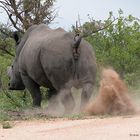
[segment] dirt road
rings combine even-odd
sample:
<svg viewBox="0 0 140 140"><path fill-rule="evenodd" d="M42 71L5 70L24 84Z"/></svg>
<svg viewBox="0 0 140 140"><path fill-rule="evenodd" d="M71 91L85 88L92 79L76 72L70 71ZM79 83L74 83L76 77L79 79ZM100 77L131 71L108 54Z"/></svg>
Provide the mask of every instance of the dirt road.
<svg viewBox="0 0 140 140"><path fill-rule="evenodd" d="M117 117L100 119L98 118L87 119L81 120L77 120L57 119L45 121L36 120L34 121L23 121L13 122L14 126L10 129L4 129L0 128L0 140L140 140L140 115L136 115L138 116Z"/></svg>

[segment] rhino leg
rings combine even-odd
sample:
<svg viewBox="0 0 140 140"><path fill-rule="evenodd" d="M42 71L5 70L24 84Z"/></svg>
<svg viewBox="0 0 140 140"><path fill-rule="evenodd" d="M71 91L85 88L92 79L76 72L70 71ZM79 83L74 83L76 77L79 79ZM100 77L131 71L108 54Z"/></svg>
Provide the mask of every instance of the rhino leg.
<svg viewBox="0 0 140 140"><path fill-rule="evenodd" d="M86 83L83 87L81 97L81 102L80 109L83 110L87 104L92 94L93 90L93 85L89 83L87 85Z"/></svg>
<svg viewBox="0 0 140 140"><path fill-rule="evenodd" d="M49 102L48 100L48 105L47 109L50 110L50 109L54 111L57 109L58 105L57 91L56 89L52 88L50 88L48 92L48 98Z"/></svg>
<svg viewBox="0 0 140 140"><path fill-rule="evenodd" d="M41 97L40 86L36 83L30 78L26 75L23 75L21 74L22 79L25 86L27 88L31 94L33 101L33 106L38 107L42 106L41 105Z"/></svg>
<svg viewBox="0 0 140 140"><path fill-rule="evenodd" d="M49 100L55 96L57 95L57 90L55 88L51 87L52 88L49 88L48 92L48 96L47 96Z"/></svg>
<svg viewBox="0 0 140 140"><path fill-rule="evenodd" d="M62 90L60 94L61 94L61 101L64 106L65 109L64 114L70 114L73 110L75 106L75 102L70 89L65 89L63 90Z"/></svg>

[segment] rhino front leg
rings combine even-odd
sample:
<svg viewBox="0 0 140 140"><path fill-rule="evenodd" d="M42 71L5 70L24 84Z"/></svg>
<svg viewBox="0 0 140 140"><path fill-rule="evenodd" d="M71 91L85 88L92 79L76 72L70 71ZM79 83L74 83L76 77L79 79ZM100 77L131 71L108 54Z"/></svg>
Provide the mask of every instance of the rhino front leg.
<svg viewBox="0 0 140 140"><path fill-rule="evenodd" d="M31 94L33 101L33 106L36 107L40 107L41 105L41 97L40 86L36 83L30 78L26 75L21 74L22 79L25 86L29 91Z"/></svg>
<svg viewBox="0 0 140 140"><path fill-rule="evenodd" d="M70 114L73 110L75 106L75 102L70 89L63 89L60 94L61 94L61 101L64 106L64 110L65 108L64 113L65 114Z"/></svg>
<svg viewBox="0 0 140 140"><path fill-rule="evenodd" d="M83 110L86 106L92 94L93 90L93 84L89 83L87 85L86 83L83 87L81 97L81 102L80 109Z"/></svg>

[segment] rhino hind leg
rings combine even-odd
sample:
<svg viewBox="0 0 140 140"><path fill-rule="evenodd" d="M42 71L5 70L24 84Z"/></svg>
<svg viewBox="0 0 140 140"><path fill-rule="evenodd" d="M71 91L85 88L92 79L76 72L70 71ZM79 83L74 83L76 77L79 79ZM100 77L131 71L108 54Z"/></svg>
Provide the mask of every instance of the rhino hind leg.
<svg viewBox="0 0 140 140"><path fill-rule="evenodd" d="M51 110L56 111L59 103L58 101L57 94L57 90L56 89L51 87L50 89L49 87L48 94L48 105L47 109L48 111Z"/></svg>
<svg viewBox="0 0 140 140"><path fill-rule="evenodd" d="M36 107L40 107L41 105L41 97L40 86L36 83L30 78L26 75L23 75L21 74L22 79L25 86L27 88L31 94L33 101L33 106Z"/></svg>
<svg viewBox="0 0 140 140"><path fill-rule="evenodd" d="M52 86L50 87L49 88L47 96L48 100L49 100L55 96L57 95L57 90L53 87Z"/></svg>
<svg viewBox="0 0 140 140"><path fill-rule="evenodd" d="M66 89L62 90L60 94L61 94L61 98L60 96L61 100L61 101L64 106L64 114L71 114L75 106L75 102L70 89Z"/></svg>
<svg viewBox="0 0 140 140"><path fill-rule="evenodd" d="M80 107L81 111L84 110L84 109L86 106L92 94L93 90L93 84L89 83L88 83L84 85L82 90L81 99L81 103Z"/></svg>

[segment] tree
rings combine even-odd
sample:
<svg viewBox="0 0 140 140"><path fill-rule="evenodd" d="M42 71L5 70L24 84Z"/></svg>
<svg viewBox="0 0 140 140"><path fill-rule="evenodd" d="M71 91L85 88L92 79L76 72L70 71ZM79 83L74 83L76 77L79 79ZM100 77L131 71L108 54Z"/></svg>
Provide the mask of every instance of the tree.
<svg viewBox="0 0 140 140"><path fill-rule="evenodd" d="M4 9L9 18L10 22L11 25L17 30L21 33L24 33L30 26L34 24L38 24L42 23L49 24L53 21L57 14L53 8L53 3L54 5L55 0L0 0L0 8ZM0 24L0 55L7 54L14 56L14 55L11 51L12 47L9 47L10 45L13 46L13 42L12 42L11 38L13 38L12 31L8 26L3 26L5 25Z"/></svg>
<svg viewBox="0 0 140 140"><path fill-rule="evenodd" d="M46 23L44 24L49 24L53 21L57 14L53 8L53 5L56 0L0 0L0 7L5 10L5 11L9 18L11 23L12 23L13 27L17 29L18 31L23 32L28 29L31 25L35 24Z"/></svg>

